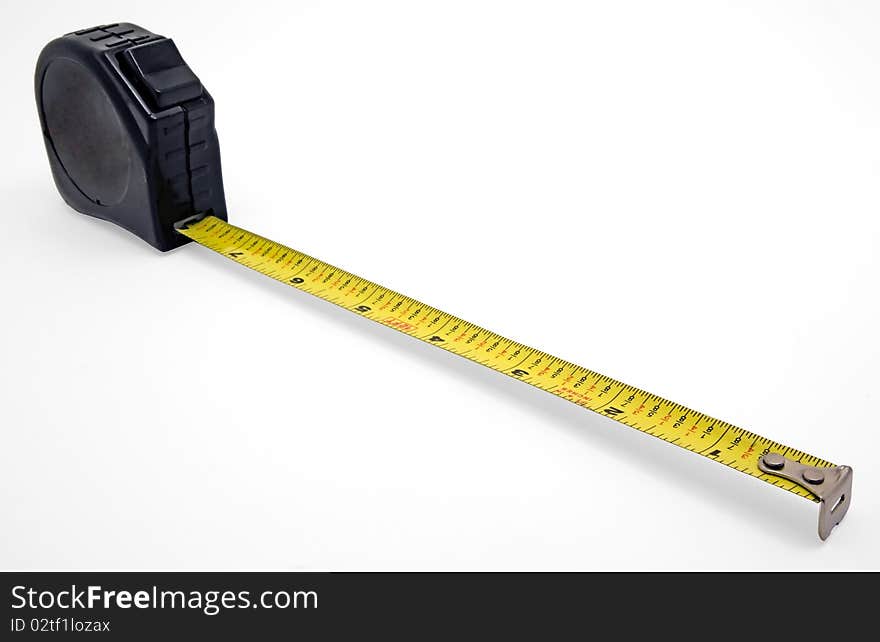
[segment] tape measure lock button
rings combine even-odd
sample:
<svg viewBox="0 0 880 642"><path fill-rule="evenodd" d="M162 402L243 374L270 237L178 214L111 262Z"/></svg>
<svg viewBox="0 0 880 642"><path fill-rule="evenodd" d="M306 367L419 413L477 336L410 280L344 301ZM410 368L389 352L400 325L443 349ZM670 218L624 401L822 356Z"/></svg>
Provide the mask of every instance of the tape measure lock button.
<svg viewBox="0 0 880 642"><path fill-rule="evenodd" d="M227 219L218 141L214 125L214 101L182 57L173 41L130 23L116 23L73 32L52 41L40 53L35 72L35 93L44 140L55 182L64 200L76 211L118 224L164 252L190 241L175 231L174 223L199 212Z"/></svg>
<svg viewBox="0 0 880 642"><path fill-rule="evenodd" d="M129 48L122 53L123 69L129 79L133 81L154 108L161 110L202 97L203 89L200 81L184 61L173 41L169 39L162 39Z"/></svg>

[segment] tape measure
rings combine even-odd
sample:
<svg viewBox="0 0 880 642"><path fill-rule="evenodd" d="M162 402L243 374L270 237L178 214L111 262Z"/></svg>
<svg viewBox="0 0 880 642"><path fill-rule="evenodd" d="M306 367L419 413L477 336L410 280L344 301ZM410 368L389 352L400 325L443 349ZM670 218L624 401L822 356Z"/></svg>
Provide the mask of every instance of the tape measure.
<svg viewBox="0 0 880 642"><path fill-rule="evenodd" d="M164 252L191 240L260 273L412 337L471 360L599 414L820 504L818 532L823 541L843 518L852 500L852 468L832 463L500 335L308 255L228 223L222 181L218 140L214 127L214 102L170 40L129 23L105 25L68 34L49 43L39 57L35 78L35 90L46 147L56 184L64 199L76 210L120 225Z"/></svg>

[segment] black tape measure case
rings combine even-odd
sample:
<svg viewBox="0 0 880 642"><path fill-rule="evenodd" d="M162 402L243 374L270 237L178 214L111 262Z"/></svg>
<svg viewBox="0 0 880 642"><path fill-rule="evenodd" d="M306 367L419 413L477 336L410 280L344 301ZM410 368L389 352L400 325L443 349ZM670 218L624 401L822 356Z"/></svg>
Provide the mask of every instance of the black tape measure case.
<svg viewBox="0 0 880 642"><path fill-rule="evenodd" d="M77 211L116 223L164 252L190 241L174 231L174 223L200 212L227 220L217 136L214 124L214 100L186 64L173 41L129 23L118 23L77 31L51 41L40 54L35 72L35 91L41 125L54 179L65 201Z"/></svg>

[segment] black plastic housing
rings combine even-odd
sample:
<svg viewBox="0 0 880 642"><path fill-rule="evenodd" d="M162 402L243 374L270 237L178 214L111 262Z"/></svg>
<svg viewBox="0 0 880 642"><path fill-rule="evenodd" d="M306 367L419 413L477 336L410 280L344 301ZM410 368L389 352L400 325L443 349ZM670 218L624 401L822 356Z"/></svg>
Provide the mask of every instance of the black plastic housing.
<svg viewBox="0 0 880 642"><path fill-rule="evenodd" d="M182 58L173 41L126 22L77 31L49 42L39 56L35 74L35 93L43 135L54 179L63 198L74 210L118 224L164 252L188 242L187 238L175 232L174 223L197 214L211 214L225 220L227 216L222 179L219 145L214 124L214 101Z"/></svg>

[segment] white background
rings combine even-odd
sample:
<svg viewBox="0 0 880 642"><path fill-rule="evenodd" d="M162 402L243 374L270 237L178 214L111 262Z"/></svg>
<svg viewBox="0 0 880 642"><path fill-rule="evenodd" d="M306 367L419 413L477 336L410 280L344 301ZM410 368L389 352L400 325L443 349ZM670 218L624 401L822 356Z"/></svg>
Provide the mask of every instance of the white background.
<svg viewBox="0 0 880 642"><path fill-rule="evenodd" d="M877 295L880 264L880 5L874 2L359 2L115 2L8 2L2 10L2 210L0 352L0 567L104 569L880 569ZM823 545L815 535L817 506L261 277L194 245L163 255L117 227L69 211L53 187L32 96L32 71L42 44L64 32L112 21L131 21L172 38L215 98L230 220L519 340L855 469L855 503L843 525ZM356 382L340 396L338 382ZM440 268L454 261L453 279Z"/></svg>

